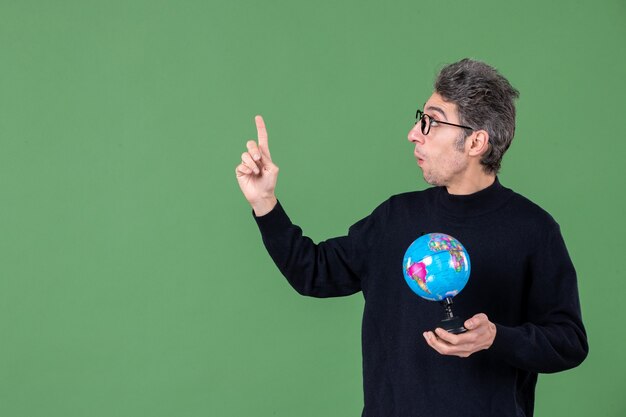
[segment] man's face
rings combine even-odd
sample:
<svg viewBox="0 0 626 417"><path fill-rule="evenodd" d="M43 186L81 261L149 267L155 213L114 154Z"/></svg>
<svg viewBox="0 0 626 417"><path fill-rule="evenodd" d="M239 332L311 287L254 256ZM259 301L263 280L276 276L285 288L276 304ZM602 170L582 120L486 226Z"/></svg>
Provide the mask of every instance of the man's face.
<svg viewBox="0 0 626 417"><path fill-rule="evenodd" d="M415 144L414 154L418 164L422 170L425 181L431 185L440 186L451 186L463 181L463 178L467 171L469 160L465 151L463 138L467 132L463 128L443 124L439 124L432 120L430 130L426 136L421 131L421 123L417 123L410 131L408 135L408 140ZM456 124L460 124L456 104L444 101L438 93L434 93L425 104L423 111L433 119Z"/></svg>

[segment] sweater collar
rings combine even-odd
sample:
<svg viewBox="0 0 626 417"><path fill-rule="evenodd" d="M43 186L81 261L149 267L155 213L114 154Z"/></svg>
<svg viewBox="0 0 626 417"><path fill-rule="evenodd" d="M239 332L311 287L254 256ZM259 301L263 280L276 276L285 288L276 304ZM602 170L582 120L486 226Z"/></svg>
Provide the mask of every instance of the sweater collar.
<svg viewBox="0 0 626 417"><path fill-rule="evenodd" d="M443 211L451 215L464 217L481 215L492 211L500 207L508 198L511 194L510 190L502 186L497 176L494 182L489 186L475 193L467 195L459 195L449 194L445 186L437 187L437 196L438 204Z"/></svg>

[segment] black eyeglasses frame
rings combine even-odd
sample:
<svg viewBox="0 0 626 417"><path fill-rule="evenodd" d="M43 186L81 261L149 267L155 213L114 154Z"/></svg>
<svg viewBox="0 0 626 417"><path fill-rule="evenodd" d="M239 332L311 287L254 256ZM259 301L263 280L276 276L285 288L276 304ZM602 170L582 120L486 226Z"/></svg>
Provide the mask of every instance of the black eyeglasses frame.
<svg viewBox="0 0 626 417"><path fill-rule="evenodd" d="M436 119L429 115L423 112L422 110L418 109L416 113L416 119L415 124L421 121L420 129L425 136L429 134L432 121L441 124L453 126L463 128L472 131L476 130L474 128L462 125L446 122ZM427 124L425 119L427 116L430 120Z"/></svg>

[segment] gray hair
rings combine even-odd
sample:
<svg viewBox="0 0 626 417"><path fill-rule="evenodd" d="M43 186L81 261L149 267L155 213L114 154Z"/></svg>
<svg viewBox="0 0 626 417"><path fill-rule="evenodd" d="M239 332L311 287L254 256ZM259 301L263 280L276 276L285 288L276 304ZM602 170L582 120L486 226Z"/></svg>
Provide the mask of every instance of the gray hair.
<svg viewBox="0 0 626 417"><path fill-rule="evenodd" d="M494 68L482 62L466 58L458 62L445 66L438 75L434 85L435 91L447 101L451 101L457 105L460 123L478 130L486 130L489 135L489 148L480 161L485 172L498 174L503 156L513 140L515 130L515 117L516 113L514 100L519 97L519 91L512 87L508 80Z"/></svg>

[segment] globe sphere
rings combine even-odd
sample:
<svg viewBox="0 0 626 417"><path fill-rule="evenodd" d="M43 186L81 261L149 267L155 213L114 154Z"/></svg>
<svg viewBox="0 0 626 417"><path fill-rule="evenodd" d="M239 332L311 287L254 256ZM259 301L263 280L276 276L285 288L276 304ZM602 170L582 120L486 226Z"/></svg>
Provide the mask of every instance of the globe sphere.
<svg viewBox="0 0 626 417"><path fill-rule="evenodd" d="M403 271L404 277L411 290L424 299L435 301L440 301L446 298L456 296L466 285L470 275L471 267L469 255L462 244L455 238L443 233L430 233L420 237L413 242L406 251L403 261Z"/></svg>

